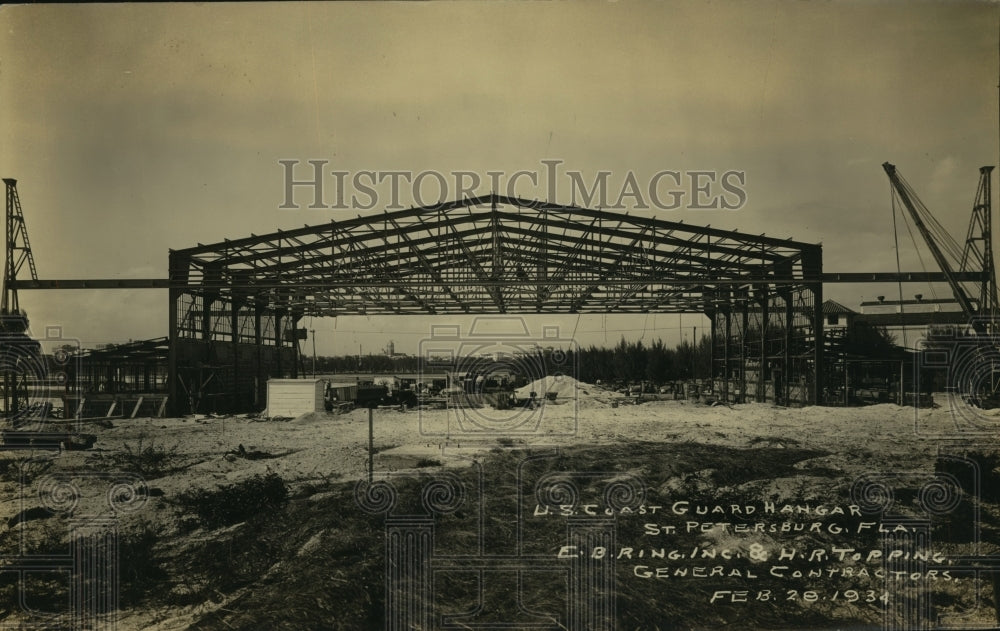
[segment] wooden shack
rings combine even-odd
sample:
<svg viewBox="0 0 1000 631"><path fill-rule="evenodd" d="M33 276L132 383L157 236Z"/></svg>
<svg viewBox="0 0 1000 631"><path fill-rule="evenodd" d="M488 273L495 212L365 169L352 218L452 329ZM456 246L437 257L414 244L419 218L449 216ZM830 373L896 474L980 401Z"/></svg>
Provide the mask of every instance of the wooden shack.
<svg viewBox="0 0 1000 631"><path fill-rule="evenodd" d="M324 412L324 393L327 381L320 379L269 379L267 383L267 407L266 416L271 417L285 417L294 418L309 412Z"/></svg>

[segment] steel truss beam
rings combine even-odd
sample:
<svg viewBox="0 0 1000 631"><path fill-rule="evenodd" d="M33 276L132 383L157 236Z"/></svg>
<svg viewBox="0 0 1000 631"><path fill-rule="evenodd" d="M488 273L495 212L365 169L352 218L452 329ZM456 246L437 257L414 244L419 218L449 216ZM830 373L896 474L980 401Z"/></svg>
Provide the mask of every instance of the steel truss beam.
<svg viewBox="0 0 1000 631"><path fill-rule="evenodd" d="M164 278L150 279L63 279L17 280L14 286L20 290L64 290L97 289L101 290L124 289L175 289L185 291L195 291L233 287L233 283L229 281L205 282L173 282ZM914 283L947 282L943 274L931 272L849 272L845 273L822 273L819 279L821 283ZM314 290L324 286L339 287L357 285L348 281L333 282L328 285L316 280L255 281L249 287L264 289L284 288ZM708 281L702 279L673 279L673 284L745 285L754 282L745 278L715 279ZM955 276L964 283L980 280L981 273L962 273ZM770 278L767 282L774 284L796 284L804 281L792 279L788 280ZM591 284L593 281L582 281L574 284ZM573 281L560 281L560 284L573 284Z"/></svg>

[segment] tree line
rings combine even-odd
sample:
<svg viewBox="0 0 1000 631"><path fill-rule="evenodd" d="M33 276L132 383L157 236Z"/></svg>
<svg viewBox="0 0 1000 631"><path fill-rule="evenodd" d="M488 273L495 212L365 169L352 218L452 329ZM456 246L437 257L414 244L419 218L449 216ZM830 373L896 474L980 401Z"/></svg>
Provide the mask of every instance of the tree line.
<svg viewBox="0 0 1000 631"><path fill-rule="evenodd" d="M559 373L575 375L580 380L591 383L598 381L634 383L644 381L659 383L696 378L710 378L712 373L712 353L710 337L702 336L696 344L686 340L671 349L660 338L648 343L623 339L612 348L594 346L568 349L538 348L510 362L515 369L522 361L526 372L552 374ZM429 362L420 356L350 355L316 357L316 374L347 373L409 373L438 370L449 365ZM460 358L455 361L454 368L461 370L473 367L486 367L490 363ZM302 357L304 371L312 373L312 358Z"/></svg>

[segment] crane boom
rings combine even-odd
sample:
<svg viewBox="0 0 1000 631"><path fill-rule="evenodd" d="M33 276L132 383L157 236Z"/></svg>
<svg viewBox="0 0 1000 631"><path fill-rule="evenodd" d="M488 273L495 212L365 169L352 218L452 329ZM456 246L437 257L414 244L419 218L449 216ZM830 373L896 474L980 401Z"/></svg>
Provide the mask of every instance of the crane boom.
<svg viewBox="0 0 1000 631"><path fill-rule="evenodd" d="M915 195L897 173L895 165L886 162L882 165L895 191L912 218L914 223L927 245L934 259L944 274L957 302L961 308L964 316L969 319L977 333L986 334L986 325L977 318L978 310L974 305L957 279L947 259L917 210L914 201Z"/></svg>

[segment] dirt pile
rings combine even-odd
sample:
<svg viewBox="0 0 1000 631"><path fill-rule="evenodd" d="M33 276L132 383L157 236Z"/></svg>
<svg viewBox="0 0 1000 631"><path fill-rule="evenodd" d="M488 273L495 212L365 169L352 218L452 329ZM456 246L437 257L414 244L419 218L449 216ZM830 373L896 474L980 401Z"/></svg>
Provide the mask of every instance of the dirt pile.
<svg viewBox="0 0 1000 631"><path fill-rule="evenodd" d="M537 400L553 399L557 402L575 400L579 404L610 404L612 400L625 396L599 386L580 381L572 377L563 375L557 375L540 378L519 389L515 390L515 396L522 400L530 397L531 392L535 392Z"/></svg>

